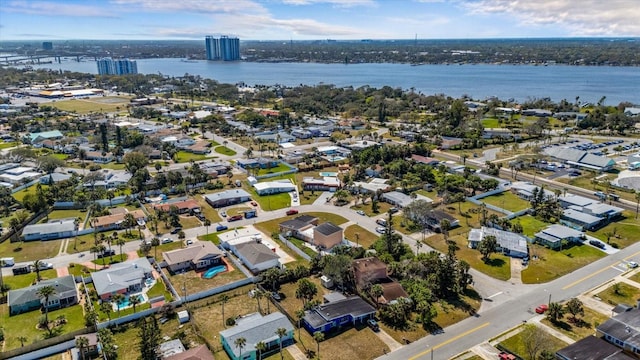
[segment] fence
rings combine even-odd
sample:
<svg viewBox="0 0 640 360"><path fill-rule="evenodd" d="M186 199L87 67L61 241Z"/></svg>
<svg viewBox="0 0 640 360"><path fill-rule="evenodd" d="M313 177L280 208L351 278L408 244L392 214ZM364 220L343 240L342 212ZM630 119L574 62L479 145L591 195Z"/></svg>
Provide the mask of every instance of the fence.
<svg viewBox="0 0 640 360"><path fill-rule="evenodd" d="M47 215L47 210L32 215L28 218L16 229L18 231L13 231L10 227L8 232L0 237L0 243L1 243L10 238L15 234L20 232L25 226L31 223L35 223L43 218Z"/></svg>
<svg viewBox="0 0 640 360"><path fill-rule="evenodd" d="M291 174L298 172L298 168L295 167L285 162L280 161L279 163L285 166L290 168L290 170L280 172L261 175L256 177L257 180L265 179Z"/></svg>
<svg viewBox="0 0 640 360"><path fill-rule="evenodd" d="M286 246L292 250L297 254L308 261L311 261L311 257L288 240L280 234L279 233L279 238Z"/></svg>
<svg viewBox="0 0 640 360"><path fill-rule="evenodd" d="M28 360L42 358L66 350L75 346L75 336L87 334L93 332L94 328L83 328L78 330L58 336L47 339L41 340L29 345L0 353L0 359L7 359L11 358Z"/></svg>
<svg viewBox="0 0 640 360"><path fill-rule="evenodd" d="M39 182L39 179L35 180L33 180L28 183L24 184L13 189L12 190L12 194L13 194L29 187Z"/></svg>

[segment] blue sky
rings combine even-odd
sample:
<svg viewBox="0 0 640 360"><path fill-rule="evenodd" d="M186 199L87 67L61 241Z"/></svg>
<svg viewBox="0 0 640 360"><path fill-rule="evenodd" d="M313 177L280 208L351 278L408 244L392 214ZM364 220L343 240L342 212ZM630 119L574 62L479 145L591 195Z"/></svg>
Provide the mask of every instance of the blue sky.
<svg viewBox="0 0 640 360"><path fill-rule="evenodd" d="M287 40L328 39L413 39L416 35L421 39L471 38L640 36L640 0L301 0L4 0L0 0L0 40L127 39L200 39L207 35L227 34L237 36L244 40L262 40L283 39Z"/></svg>

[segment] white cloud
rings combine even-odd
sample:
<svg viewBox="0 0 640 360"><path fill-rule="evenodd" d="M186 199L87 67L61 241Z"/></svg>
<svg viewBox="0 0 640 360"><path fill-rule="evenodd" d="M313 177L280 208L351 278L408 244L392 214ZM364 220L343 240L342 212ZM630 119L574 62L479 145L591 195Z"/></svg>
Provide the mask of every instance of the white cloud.
<svg viewBox="0 0 640 360"><path fill-rule="evenodd" d="M2 11L5 12L19 13L33 15L60 16L87 17L118 17L113 14L104 10L103 8L84 5L76 5L53 2L41 1L10 1L2 4Z"/></svg>
<svg viewBox="0 0 640 360"><path fill-rule="evenodd" d="M373 0L282 0L283 3L291 5L301 5L324 4L328 4L333 5L337 7L344 7L367 6L371 6L376 4Z"/></svg>
<svg viewBox="0 0 640 360"><path fill-rule="evenodd" d="M530 1L508 0L482 0L474 1L470 0L461 4L473 13L480 14L506 14L514 17L523 24L536 26L555 25L562 26L568 29L573 36L640 36L640 5L634 0L610 0L606 1L598 0L540 0Z"/></svg>
<svg viewBox="0 0 640 360"><path fill-rule="evenodd" d="M139 7L147 11L154 12L186 12L200 14L226 14L249 13L267 13L267 10L257 2L248 0L112 0L112 3L128 7Z"/></svg>

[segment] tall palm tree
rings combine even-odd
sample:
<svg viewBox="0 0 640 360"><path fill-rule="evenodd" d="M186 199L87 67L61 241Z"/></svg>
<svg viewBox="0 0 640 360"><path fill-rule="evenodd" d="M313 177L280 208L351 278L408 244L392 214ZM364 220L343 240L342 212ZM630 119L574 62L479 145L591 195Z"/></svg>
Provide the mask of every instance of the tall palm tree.
<svg viewBox="0 0 640 360"><path fill-rule="evenodd" d="M97 264L96 262L97 258L97 254L100 250L98 246L95 245L91 247L89 251L93 254L94 258L94 271L97 271Z"/></svg>
<svg viewBox="0 0 640 360"><path fill-rule="evenodd" d="M44 300L43 305L45 312L45 321L47 325L47 328L49 328L48 321L48 306L49 298L56 293L56 291L54 287L50 285L46 285L37 290L36 295L37 293L38 297ZM50 329L49 332L51 333Z"/></svg>
<svg viewBox="0 0 640 360"><path fill-rule="evenodd" d="M121 294L117 293L111 297L111 301L115 303L116 303L117 307L118 317L120 317L120 313L121 307L124 303L125 299L125 296Z"/></svg>
<svg viewBox="0 0 640 360"><path fill-rule="evenodd" d="M242 350L246 345L246 339L243 337L239 337L241 338L237 338L234 342L235 346L239 349L239 358L242 359Z"/></svg>
<svg viewBox="0 0 640 360"><path fill-rule="evenodd" d="M298 338L302 343L301 333L300 335L302 324L302 319L304 318L305 314L305 313L304 309L300 309L295 312L296 317L298 321Z"/></svg>
<svg viewBox="0 0 640 360"><path fill-rule="evenodd" d="M136 306L140 304L142 301L139 295L137 295L129 298L129 302L133 307L134 314L136 311Z"/></svg>
<svg viewBox="0 0 640 360"><path fill-rule="evenodd" d="M100 310L107 315L109 321L111 320L110 315L113 309L112 304L110 301L103 301L100 305Z"/></svg>
<svg viewBox="0 0 640 360"><path fill-rule="evenodd" d="M35 260L32 265L36 273L36 282L40 282L41 280L40 274L40 270L43 264L42 263L40 260Z"/></svg>
<svg viewBox="0 0 640 360"><path fill-rule="evenodd" d="M205 219L203 223L203 224L206 228L206 233L208 236L209 230L209 226L211 226L211 221L209 219Z"/></svg>
<svg viewBox="0 0 640 360"><path fill-rule="evenodd" d="M154 248L154 258L158 259L157 258L157 248L160 244L160 239L156 237L155 237L151 239L151 244Z"/></svg>
<svg viewBox="0 0 640 360"><path fill-rule="evenodd" d="M262 355L267 349L267 345L262 340L255 345L255 347L258 352L258 360L262 360Z"/></svg>
<svg viewBox="0 0 640 360"><path fill-rule="evenodd" d="M126 243L124 239L116 238L114 243L119 246L120 250L120 254L121 262L124 261L123 258L123 245Z"/></svg>
<svg viewBox="0 0 640 360"><path fill-rule="evenodd" d="M24 347L24 343L29 340L28 339L28 338L24 336L18 336L17 339L21 343L21 347Z"/></svg>
<svg viewBox="0 0 640 360"><path fill-rule="evenodd" d="M224 307L225 303L227 303L229 299L229 296L225 294L224 294L222 295L221 295L219 299L220 299L222 310L222 320L223 324L227 324L225 322ZM225 326L226 328L226 325Z"/></svg>
<svg viewBox="0 0 640 360"><path fill-rule="evenodd" d="M75 341L75 345L79 350L82 359L84 360L85 358L85 348L87 348L89 344L89 341L87 337L83 336L78 336Z"/></svg>
<svg viewBox="0 0 640 360"><path fill-rule="evenodd" d="M274 332L278 335L279 339L279 346L281 358L281 360L283 360L282 347L282 339L286 334L287 336L287 330L284 328L279 328Z"/></svg>
<svg viewBox="0 0 640 360"><path fill-rule="evenodd" d="M317 331L313 334L313 337L317 344L317 354L318 358L320 357L319 354L320 345L319 345L321 341L323 341L325 337L323 332Z"/></svg>

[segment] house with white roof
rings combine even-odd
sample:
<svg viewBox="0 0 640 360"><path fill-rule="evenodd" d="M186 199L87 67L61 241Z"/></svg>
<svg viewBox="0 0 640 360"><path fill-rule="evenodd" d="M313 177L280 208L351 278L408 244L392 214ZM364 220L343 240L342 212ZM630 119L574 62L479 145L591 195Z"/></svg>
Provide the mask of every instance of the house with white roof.
<svg viewBox="0 0 640 360"><path fill-rule="evenodd" d="M558 200L561 206L565 209L561 218L563 223L567 223L572 226L578 226L585 230L595 230L610 223L613 220L621 216L624 209L619 207L603 203L592 199L577 195L568 194L559 197Z"/></svg>
<svg viewBox="0 0 640 360"><path fill-rule="evenodd" d="M47 223L28 225L23 228L22 235L24 241L47 240L66 238L74 236L77 228L75 223L75 219L57 219L55 220L51 220Z"/></svg>
<svg viewBox="0 0 640 360"><path fill-rule="evenodd" d="M525 236L511 232L482 226L480 229L471 229L468 236L469 248L477 248L481 241L488 236L494 236L496 239L497 245L495 250L512 257L521 258L528 256L528 243L529 239Z"/></svg>
<svg viewBox="0 0 640 360"><path fill-rule="evenodd" d="M413 202L417 200L422 200L432 204L433 200L423 195L417 194L413 197L398 191L391 191L381 195L382 200L397 207L402 208L406 207Z"/></svg>
<svg viewBox="0 0 640 360"><path fill-rule="evenodd" d="M327 191L334 192L341 187L341 183L338 177L331 177L325 176L321 178L307 177L303 178L302 185L303 189L309 191Z"/></svg>
<svg viewBox="0 0 640 360"><path fill-rule="evenodd" d="M552 192L532 184L528 182L513 182L510 188L511 192L515 194L521 198L528 201L532 200L534 196L534 192L538 192L542 190L544 191L545 197L547 199L551 199L556 195Z"/></svg>
<svg viewBox="0 0 640 360"><path fill-rule="evenodd" d="M258 194L259 195L268 195L281 193L288 192L297 191L296 185L292 183L290 179L284 179L280 180L254 183L253 186Z"/></svg>
<svg viewBox="0 0 640 360"><path fill-rule="evenodd" d="M586 238L583 232L558 224L552 224L534 235L534 239L535 241L552 249L557 249L561 248L563 242L582 242Z"/></svg>
<svg viewBox="0 0 640 360"><path fill-rule="evenodd" d="M146 257L112 265L110 268L91 273L92 280L99 297L103 300L108 300L117 293L122 294L126 294L138 292L142 290L146 279L151 277L153 268Z"/></svg>

